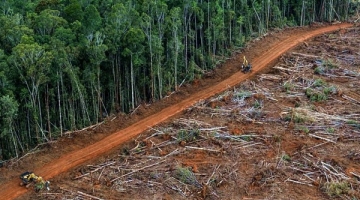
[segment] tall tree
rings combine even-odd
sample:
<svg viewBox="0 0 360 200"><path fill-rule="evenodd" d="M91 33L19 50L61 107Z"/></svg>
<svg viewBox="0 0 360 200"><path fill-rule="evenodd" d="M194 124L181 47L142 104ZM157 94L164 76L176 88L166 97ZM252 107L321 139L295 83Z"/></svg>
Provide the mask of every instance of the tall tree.
<svg viewBox="0 0 360 200"><path fill-rule="evenodd" d="M47 140L45 132L43 129L42 118L42 112L40 98L40 85L44 84L47 80L47 72L49 71L49 67L52 61L53 55L49 52L45 51L45 49L37 43L35 42L33 38L25 35L21 38L21 43L14 47L12 55L10 58L10 62L18 69L18 72L22 81L26 86L27 90L29 94L29 98L30 102L29 107L32 113L32 118L36 124L35 129L37 134L37 138L40 142L43 139ZM41 132L42 137L38 136Z"/></svg>
<svg viewBox="0 0 360 200"><path fill-rule="evenodd" d="M64 18L70 23L74 22L75 21L82 21L84 13L83 12L81 5L78 0L71 0L69 5L67 5L64 9Z"/></svg>
<svg viewBox="0 0 360 200"><path fill-rule="evenodd" d="M91 5L87 6L84 12L84 16L82 22L82 26L84 35L87 36L87 35L95 33L95 32L100 30L102 23L102 19L97 9L94 5L90 4Z"/></svg>
<svg viewBox="0 0 360 200"><path fill-rule="evenodd" d="M94 116L96 116L96 120L101 119L102 119L102 108L104 105L103 101L101 97L102 90L100 82L101 72L100 66L102 62L106 60L105 51L106 53L107 47L103 42L105 36L101 33L97 31L94 35L90 34L87 38L87 46L86 50L87 54L90 59L90 69L89 83L92 87L94 90L97 97L96 102L94 108Z"/></svg>
<svg viewBox="0 0 360 200"><path fill-rule="evenodd" d="M125 41L127 42L127 47L124 52L123 52L125 56L129 56L130 58L130 82L131 100L130 109L134 109L136 104L137 104L135 96L136 94L137 82L136 79L140 76L138 67L139 68L145 63L141 56L144 50L143 41L145 40L145 36L140 27L134 27L129 30L125 37Z"/></svg>
<svg viewBox="0 0 360 200"><path fill-rule="evenodd" d="M33 35L34 33L33 29L30 28L25 25L24 22L23 16L19 14L16 14L12 15L6 15L0 16L0 27L2 27L0 30L0 43L1 47L3 47L5 52L10 53L12 48L19 44L23 35Z"/></svg>
<svg viewBox="0 0 360 200"><path fill-rule="evenodd" d="M1 140L0 145L0 149L2 149L7 152L2 153L4 158L4 159L8 159L14 156L18 159L19 154L24 151L23 143L20 140L16 132L14 121L16 118L18 111L18 104L16 100L8 95L4 95L6 96L0 96L0 110L1 108L0 117L0 126L1 124L0 133L0 138ZM10 147L7 148L2 148L7 145L8 146Z"/></svg>
<svg viewBox="0 0 360 200"><path fill-rule="evenodd" d="M170 64L171 62L173 66L173 68L174 90L177 91L178 89L178 68L179 54L182 47L180 34L181 30L181 9L178 7L176 7L170 10L169 18L167 20L168 26L171 31L171 35L172 37L169 42L169 47L171 54Z"/></svg>
<svg viewBox="0 0 360 200"><path fill-rule="evenodd" d="M51 35L53 34L56 29L56 28L64 26L66 23L66 21L61 17L60 16L60 12L56 10L44 9L46 10L41 11L39 15L35 16L34 25L34 29L40 36Z"/></svg>
<svg viewBox="0 0 360 200"><path fill-rule="evenodd" d="M122 78L123 74L122 67L121 54L125 45L123 43L124 38L130 28L132 24L132 13L134 13L133 7L130 2L126 2L126 4L120 3L115 4L111 7L111 11L105 16L106 22L105 28L107 35L105 39L106 44L109 49L112 72L113 84L114 88L112 92L113 92L113 97L111 105L118 111L122 109L125 102L122 98L123 98L122 91Z"/></svg>

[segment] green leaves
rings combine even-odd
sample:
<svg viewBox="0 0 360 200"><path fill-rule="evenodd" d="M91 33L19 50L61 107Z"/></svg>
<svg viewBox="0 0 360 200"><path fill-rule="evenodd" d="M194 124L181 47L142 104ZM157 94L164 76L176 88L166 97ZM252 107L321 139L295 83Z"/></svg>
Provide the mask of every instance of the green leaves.
<svg viewBox="0 0 360 200"><path fill-rule="evenodd" d="M96 30L95 34L90 34L87 38L87 45L86 52L88 53L91 63L95 65L95 66L100 65L100 63L106 60L105 53L107 49L107 47L104 43L103 45L104 37L105 37L101 32L97 31Z"/></svg>
<svg viewBox="0 0 360 200"><path fill-rule="evenodd" d="M82 22L83 32L85 35L86 36L90 34L100 30L102 23L102 19L97 9L94 5L90 5L85 9L84 14L84 16Z"/></svg>
<svg viewBox="0 0 360 200"><path fill-rule="evenodd" d="M60 16L60 11L56 10L53 10L48 9L41 11L41 13L39 15L35 16L34 23L34 28L37 32L39 34L43 36L45 35L49 35L53 34L54 30L58 27L62 27L63 26L67 23L66 20L61 17Z"/></svg>
<svg viewBox="0 0 360 200"><path fill-rule="evenodd" d="M77 1L72 1L72 3L71 3L64 8L64 14L65 14L64 18L70 23L71 23L77 20L78 21L82 21L84 13L79 2Z"/></svg>
<svg viewBox="0 0 360 200"><path fill-rule="evenodd" d="M346 15L341 9L326 2L322 8L315 0L307 1L283 0L276 1L264 0L240 0L236 1L226 0L199 1L187 0L143 0L139 1L125 0L81 0L39 0L35 1L25 0L6 0L0 2L1 11L0 16L0 97L7 95L19 104L18 109L19 114L28 116L28 120L17 121L16 133L22 133L19 138L27 136L30 142L43 137L52 130L61 130L78 128L96 121L103 112L126 112L141 102L160 99L167 93L177 89L180 83L199 77L208 70L213 68L220 59L224 60L234 48L242 47L247 39L272 27L283 26L287 24L306 23L314 19L326 19L334 16L335 12L328 9L333 8L341 16ZM317 86L306 93L317 100L335 93L334 88L325 87L318 81ZM314 96L314 90L323 89L322 95ZM1 100L11 108L10 98ZM0 139L0 149L4 141ZM7 142L12 141L9 137Z"/></svg>
<svg viewBox="0 0 360 200"><path fill-rule="evenodd" d="M14 64L18 69L20 75L25 83L27 83L28 87L37 87L41 84L45 83L47 80L47 73L51 64L53 57L52 53L44 50L45 49L37 43L35 42L33 38L28 36L24 35L21 40L20 44L13 48L12 56L10 58L10 62ZM32 82L32 86L28 85Z"/></svg>
<svg viewBox="0 0 360 200"><path fill-rule="evenodd" d="M16 117L18 110L19 105L18 104L16 100L12 97L8 95L6 95L0 97L0 110L1 110L0 114L0 118L6 119L5 120L5 122L9 122Z"/></svg>
<svg viewBox="0 0 360 200"><path fill-rule="evenodd" d="M14 98L9 96L10 95L6 95L4 96L0 96L0 111L1 109L0 116L0 138L2 138L6 136L11 133L10 128L11 130L12 126L13 121L16 117L18 112L18 108L19 106L17 102Z"/></svg>
<svg viewBox="0 0 360 200"><path fill-rule="evenodd" d="M0 16L0 43L6 52L9 52L9 49L13 48L15 46L19 43L20 43L21 37L26 34L27 35L33 35L33 30L23 24L23 16L19 14L13 14L15 15Z"/></svg>

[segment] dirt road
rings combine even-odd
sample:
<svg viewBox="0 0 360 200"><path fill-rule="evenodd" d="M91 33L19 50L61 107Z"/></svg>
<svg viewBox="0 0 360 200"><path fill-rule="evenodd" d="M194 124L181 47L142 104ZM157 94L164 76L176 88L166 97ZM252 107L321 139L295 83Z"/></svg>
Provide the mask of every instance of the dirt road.
<svg viewBox="0 0 360 200"><path fill-rule="evenodd" d="M306 40L320 34L326 33L353 26L350 24L338 24L330 26L322 27L311 30L305 33L303 32L299 33L296 31L288 38L276 44L274 44L261 56L252 59L253 73L244 74L239 71L227 79L211 87L198 92L186 99L180 102L168 107L153 115L143 119L124 129L114 133L103 139L93 144L65 155L40 168L34 170L34 172L40 174L46 179L50 179L81 164L118 147L125 142L133 138L148 129L172 117L181 112L185 109L191 106L200 100L208 98L224 91L236 85L254 75L258 72L275 63L282 54L300 44ZM0 186L0 195L1 199L14 199L26 193L27 189L20 187L18 177Z"/></svg>

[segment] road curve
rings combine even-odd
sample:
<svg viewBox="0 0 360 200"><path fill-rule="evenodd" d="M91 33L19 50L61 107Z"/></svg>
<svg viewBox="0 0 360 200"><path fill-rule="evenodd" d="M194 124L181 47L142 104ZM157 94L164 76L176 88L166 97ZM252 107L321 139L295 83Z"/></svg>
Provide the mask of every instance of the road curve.
<svg viewBox="0 0 360 200"><path fill-rule="evenodd" d="M227 79L211 87L198 92L186 99L180 102L166 108L161 111L135 123L128 127L112 134L97 142L82 149L77 150L67 154L51 162L40 168L34 170L34 172L39 174L46 179L50 179L81 164L116 148L125 142L135 137L148 129L179 113L195 104L200 100L209 98L239 84L241 82L245 80L255 73L266 68L270 64L274 64L280 56L289 50L300 44L306 40L318 35L335 31L344 28L352 27L352 24L342 23L340 24L317 28L304 33L299 33L295 30L293 34L288 38L280 42L275 44L262 55L252 60L253 72L249 74L244 74L239 71ZM20 179L15 178L4 184L0 185L0 198L8 200L17 198L29 191L27 189L19 186Z"/></svg>

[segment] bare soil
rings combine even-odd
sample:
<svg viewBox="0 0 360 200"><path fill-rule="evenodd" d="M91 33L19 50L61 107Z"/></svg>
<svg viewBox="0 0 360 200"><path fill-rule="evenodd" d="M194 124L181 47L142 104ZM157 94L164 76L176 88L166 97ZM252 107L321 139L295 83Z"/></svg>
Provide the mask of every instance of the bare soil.
<svg viewBox="0 0 360 200"><path fill-rule="evenodd" d="M331 26L290 29L283 31L275 31L249 44L244 52L235 55L205 77L182 87L177 93L171 94L164 100L148 105L142 105L129 115L120 115L112 117L97 126L75 133L69 133L58 141L41 146L31 154L0 169L0 197L7 199L73 199L77 198L126 199L277 199L307 199L350 198L354 197L359 198L360 159L359 148L360 121L359 70L359 27L352 27L348 24L337 24ZM28 169L52 181L52 192L35 193L19 186L18 175ZM246 74L239 72L244 53L254 66L253 72ZM290 53L280 56L292 48ZM320 36L308 41L316 35ZM332 34L322 34L337 31Z"/></svg>

